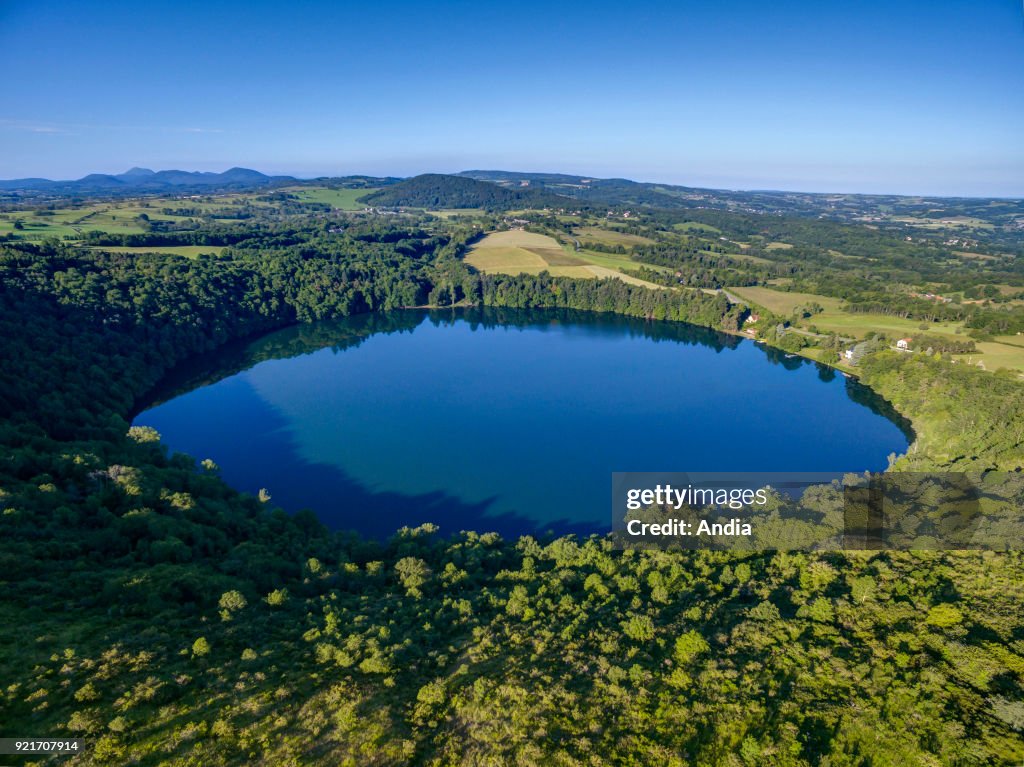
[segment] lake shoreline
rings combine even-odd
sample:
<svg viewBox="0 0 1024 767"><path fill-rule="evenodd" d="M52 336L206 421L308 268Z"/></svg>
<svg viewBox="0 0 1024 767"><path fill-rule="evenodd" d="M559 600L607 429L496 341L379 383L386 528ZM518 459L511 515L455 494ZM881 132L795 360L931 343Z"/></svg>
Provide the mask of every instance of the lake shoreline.
<svg viewBox="0 0 1024 767"><path fill-rule="evenodd" d="M549 525L564 532L603 524L604 474L624 467L673 468L692 471L754 470L883 471L886 453L905 450L911 440L886 403L861 383L836 378L832 369L763 345L742 345L743 336L685 322L657 322L610 312L547 308L449 307L356 314L340 320L299 324L236 343L181 365L152 392L134 424L154 428L172 450L215 460L231 485L249 493L266 485L285 509L314 508L331 527L355 524L351 509L376 507L394 510L382 516L410 525L420 521L437 521L484 529L494 517L508 516L503 534L536 534ZM784 446L758 458L756 452L737 462L735 444L757 445L767 433L784 437ZM446 450L425 458L418 446L443 433ZM841 422L854 440L829 440L832 422ZM586 449L561 448L558 439L573 441L586 434ZM433 510L433 518L412 518L420 508ZM489 443L486 457L474 445Z"/></svg>

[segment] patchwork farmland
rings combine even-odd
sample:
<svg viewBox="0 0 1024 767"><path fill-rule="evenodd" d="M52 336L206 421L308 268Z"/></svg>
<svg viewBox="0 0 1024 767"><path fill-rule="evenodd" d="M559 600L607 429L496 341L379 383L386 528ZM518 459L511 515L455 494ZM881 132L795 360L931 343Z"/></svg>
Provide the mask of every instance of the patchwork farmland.
<svg viewBox="0 0 1024 767"><path fill-rule="evenodd" d="M482 272L508 274L538 274L547 270L551 275L586 279L614 277L633 284L657 288L661 287L624 274L618 269L598 262L609 261L607 257L591 257L586 251L572 252L568 246L561 245L550 236L519 230L493 232L472 247L465 259L466 263Z"/></svg>

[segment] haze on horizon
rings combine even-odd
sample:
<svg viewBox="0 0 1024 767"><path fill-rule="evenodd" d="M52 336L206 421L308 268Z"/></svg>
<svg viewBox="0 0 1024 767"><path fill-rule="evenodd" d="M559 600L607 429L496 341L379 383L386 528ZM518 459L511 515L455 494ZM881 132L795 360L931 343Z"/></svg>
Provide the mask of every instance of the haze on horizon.
<svg viewBox="0 0 1024 767"><path fill-rule="evenodd" d="M383 1L374 4L226 2L186 8L172 2L90 4L15 0L0 4L0 59L7 97L0 109L0 178L39 176L68 180L93 172L120 173L132 166L220 171L235 165L302 177L361 174L402 176L476 168L570 173L721 188L981 196L1024 196L1024 21L1018 0L883 3L747 2L534 2L499 7L470 2Z"/></svg>

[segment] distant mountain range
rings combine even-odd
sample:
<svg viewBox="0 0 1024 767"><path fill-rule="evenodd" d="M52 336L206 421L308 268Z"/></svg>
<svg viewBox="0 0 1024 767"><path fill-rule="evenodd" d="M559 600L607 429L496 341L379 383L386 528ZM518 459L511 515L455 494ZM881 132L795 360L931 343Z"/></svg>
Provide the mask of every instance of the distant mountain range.
<svg viewBox="0 0 1024 767"><path fill-rule="evenodd" d="M0 181L0 192L35 195L116 197L151 194L198 194L280 188L286 186L319 186L368 190L358 201L377 207L402 207L436 209L479 208L487 210L550 209L626 210L653 209L707 209L757 215L782 215L856 222L890 222L908 216L939 220L962 220L961 232L991 240L984 226L993 226L1015 243L1024 224L1024 200L826 193L756 190L749 191L712 189L554 173L530 173L495 170L470 170L455 174L425 174L409 178L356 176L298 179L291 176L269 176L254 170L236 167L220 173L134 168L119 174L90 174L80 179L62 181L34 178ZM751 231L763 228L763 221L751 218ZM983 222L983 228L975 227L974 219Z"/></svg>
<svg viewBox="0 0 1024 767"><path fill-rule="evenodd" d="M76 180L52 180L40 178L28 178L9 180L0 180L0 190L17 191L38 191L58 193L128 193L173 191L185 191L191 189L210 191L215 189L248 188L294 183L296 179L290 176L268 176L255 170L235 167L221 173L174 170L155 171L145 168L134 167L122 174L91 174Z"/></svg>

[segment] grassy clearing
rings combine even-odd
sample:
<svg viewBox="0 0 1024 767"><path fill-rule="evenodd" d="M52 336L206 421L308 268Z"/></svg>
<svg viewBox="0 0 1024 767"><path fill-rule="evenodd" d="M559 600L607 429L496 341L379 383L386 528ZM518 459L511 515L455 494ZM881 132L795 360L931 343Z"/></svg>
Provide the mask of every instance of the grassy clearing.
<svg viewBox="0 0 1024 767"><path fill-rule="evenodd" d="M91 249L117 253L156 253L183 256L189 258L195 258L203 254L213 254L218 255L225 249L221 246L200 246L95 246Z"/></svg>
<svg viewBox="0 0 1024 767"><path fill-rule="evenodd" d="M575 256L586 263L585 270L589 275L600 277L615 276L628 283L656 289L664 289L664 286L622 274L622 269L633 270L643 267L662 273L671 272L671 268L663 266L646 264L632 260L629 256L618 254L607 254L582 249L575 252Z"/></svg>
<svg viewBox="0 0 1024 767"><path fill-rule="evenodd" d="M109 211L95 213L79 221L76 226L83 232L92 231L100 231L108 233L141 233L146 231L136 219L137 214L124 211L116 208Z"/></svg>
<svg viewBox="0 0 1024 767"><path fill-rule="evenodd" d="M752 263L765 264L773 264L771 260L742 253L731 253L721 254L711 251L702 251L705 253L712 256L716 256L723 255L729 258Z"/></svg>
<svg viewBox="0 0 1024 767"><path fill-rule="evenodd" d="M928 323L927 330L921 331L921 322L874 314L856 314L828 311L807 320L802 324L812 324L820 330L834 332L847 337L863 338L868 331L883 332L891 338L906 337L912 338L921 333L961 340L970 340L959 323ZM1024 372L1024 344L1018 346L1000 339L992 341L976 341L977 352L954 356L962 361L981 365L990 372L1003 368Z"/></svg>
<svg viewBox="0 0 1024 767"><path fill-rule="evenodd" d="M77 207L71 207L49 211L34 211L30 213L16 214L7 214L10 215L19 216L25 220L30 219L57 224L72 224L93 214L108 211L113 207L109 205L94 204Z"/></svg>
<svg viewBox="0 0 1024 767"><path fill-rule="evenodd" d="M145 207L146 206L131 206L119 207L110 211L119 217L132 218L144 214L151 220L162 221L179 221L186 220L190 217L184 216L178 216L167 214L161 212L161 207ZM168 204L162 207L174 208L176 206Z"/></svg>
<svg viewBox="0 0 1024 767"><path fill-rule="evenodd" d="M861 261L872 261L873 259L862 256L851 255L829 248L828 253L834 257L846 260Z"/></svg>
<svg viewBox="0 0 1024 767"><path fill-rule="evenodd" d="M625 245L652 244L656 241L646 237L592 226L584 226L575 230L575 234L582 239L609 245Z"/></svg>
<svg viewBox="0 0 1024 767"><path fill-rule="evenodd" d="M15 229L14 220L0 220L0 234L12 233L17 238L27 240L41 240L48 237L56 237L60 239L67 237L75 237L79 234L72 226L22 218L22 230Z"/></svg>
<svg viewBox="0 0 1024 767"><path fill-rule="evenodd" d="M890 336L903 336L910 337L923 332L933 335L946 336L952 338L964 338L956 332L961 326L957 323L928 323L928 331L921 331L921 320L910 320L879 314L857 314L842 312L827 311L806 321L806 324L812 324L825 331L830 331L862 339L868 331L883 332Z"/></svg>
<svg viewBox="0 0 1024 767"><path fill-rule="evenodd" d="M958 359L976 364L980 361L986 370L993 371L1003 368L1024 372L1024 347L1014 346L997 342L977 342L978 353L972 354L958 355Z"/></svg>
<svg viewBox="0 0 1024 767"><path fill-rule="evenodd" d="M623 269L635 270L642 267L661 272L672 272L671 268L665 266L648 264L632 260L629 256L617 254L608 254L582 249L575 254L588 263L616 270Z"/></svg>
<svg viewBox="0 0 1024 767"><path fill-rule="evenodd" d="M358 198L376 191L375 189L366 188L352 189L332 189L324 187L314 187L310 188L289 188L283 191L296 195L302 202L312 202L328 204L335 208L346 210L363 210L367 204L356 202Z"/></svg>
<svg viewBox="0 0 1024 767"><path fill-rule="evenodd" d="M788 250L794 247L792 244L781 242L773 242L766 245L766 250Z"/></svg>
<svg viewBox="0 0 1024 767"><path fill-rule="evenodd" d="M664 287L627 275L623 274L617 270L602 266L592 264L583 267L590 275L599 278L615 277L629 284L656 289L665 289Z"/></svg>
<svg viewBox="0 0 1024 767"><path fill-rule="evenodd" d="M728 287L728 291L740 297L764 307L774 313L782 315L789 315L799 306L815 302L823 306L827 310L838 311L841 300L807 293L786 292L764 287ZM816 315L814 324L819 324L816 319L824 315Z"/></svg>
<svg viewBox="0 0 1024 767"><path fill-rule="evenodd" d="M715 227L705 224L694 222L686 222L684 223L676 224L672 227L678 231L690 233L688 232L715 234L720 234L721 230Z"/></svg>
<svg viewBox="0 0 1024 767"><path fill-rule="evenodd" d="M894 216L890 219L895 222L907 224L926 229L945 229L951 227L960 227L982 229L993 229L994 225L984 220L968 216L956 216L940 219L929 219L910 216Z"/></svg>
<svg viewBox="0 0 1024 767"><path fill-rule="evenodd" d="M472 216L476 214L483 214L485 211L481 208L464 208L460 209L447 209L431 210L430 214L446 219L450 219L459 216Z"/></svg>
<svg viewBox="0 0 1024 767"><path fill-rule="evenodd" d="M796 323L798 327L806 328L812 326L823 332L832 332L844 337L861 339L869 332L884 333L891 338L910 337L923 333L960 340L968 340L961 323L927 323L927 330L922 330L920 321L879 314L850 313L840 309L841 300L809 293L789 293L762 287L727 288L729 292L781 315L790 315L796 307L815 302L825 307L825 311ZM978 352L956 356L961 360L973 364L981 363L986 370L992 371L1005 368L1024 372L1024 336L1004 336L988 342L976 342Z"/></svg>
<svg viewBox="0 0 1024 767"><path fill-rule="evenodd" d="M982 260L984 261L997 260L996 256L963 251L954 251L954 254L963 258L970 260Z"/></svg>

